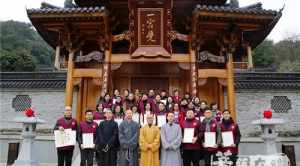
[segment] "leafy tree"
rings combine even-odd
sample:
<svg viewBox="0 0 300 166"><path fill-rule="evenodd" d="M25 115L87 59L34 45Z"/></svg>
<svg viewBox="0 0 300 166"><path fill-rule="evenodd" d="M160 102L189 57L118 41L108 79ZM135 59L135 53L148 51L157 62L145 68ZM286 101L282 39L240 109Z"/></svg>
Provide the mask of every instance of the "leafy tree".
<svg viewBox="0 0 300 166"><path fill-rule="evenodd" d="M253 52L253 58L254 66L257 68L266 68L273 64L275 60L273 53L273 48L274 44L273 41L269 40L264 40Z"/></svg>
<svg viewBox="0 0 300 166"><path fill-rule="evenodd" d="M52 48L44 41L34 29L31 24L22 22L12 21L7 21L3 22L0 22L0 28L1 32L0 39L1 46L0 44L1 61L0 63L2 71L32 71L37 69L36 67L40 65L42 66L46 66L49 68L53 68L53 64L54 52Z"/></svg>

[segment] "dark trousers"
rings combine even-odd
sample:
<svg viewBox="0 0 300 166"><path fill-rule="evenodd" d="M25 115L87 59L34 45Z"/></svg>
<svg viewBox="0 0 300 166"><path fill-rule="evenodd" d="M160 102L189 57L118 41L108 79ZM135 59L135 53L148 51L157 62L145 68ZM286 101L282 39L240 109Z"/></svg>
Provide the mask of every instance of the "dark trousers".
<svg viewBox="0 0 300 166"><path fill-rule="evenodd" d="M204 156L205 166L211 166L211 160L213 159L214 162L216 159L216 155L215 154L217 153L213 152L205 151L204 154L203 158Z"/></svg>
<svg viewBox="0 0 300 166"><path fill-rule="evenodd" d="M58 166L71 166L72 162L73 153L73 149L69 150L67 150L57 149L58 162Z"/></svg>
<svg viewBox="0 0 300 166"><path fill-rule="evenodd" d="M117 151L115 150L110 150L107 152L100 151L99 156L99 163L101 163L101 166L116 166L117 164ZM100 166L99 164L98 166Z"/></svg>
<svg viewBox="0 0 300 166"><path fill-rule="evenodd" d="M186 166L199 166L199 162L202 157L202 155L200 151L201 150L187 150L183 149L183 165Z"/></svg>
<svg viewBox="0 0 300 166"><path fill-rule="evenodd" d="M101 166L100 153L101 152L96 151L95 155L97 164L97 166Z"/></svg>
<svg viewBox="0 0 300 166"><path fill-rule="evenodd" d="M236 162L238 158L237 155L238 154L231 154L233 155L229 156L230 161L234 162L233 163L233 165L231 166L236 166Z"/></svg>
<svg viewBox="0 0 300 166"><path fill-rule="evenodd" d="M82 149L81 152L81 161L80 166L93 166L94 150L92 149Z"/></svg>

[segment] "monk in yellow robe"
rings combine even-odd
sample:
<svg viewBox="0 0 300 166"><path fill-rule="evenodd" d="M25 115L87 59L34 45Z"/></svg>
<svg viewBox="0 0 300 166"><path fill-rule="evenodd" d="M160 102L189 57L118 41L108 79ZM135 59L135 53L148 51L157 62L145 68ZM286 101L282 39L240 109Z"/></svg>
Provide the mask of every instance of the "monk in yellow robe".
<svg viewBox="0 0 300 166"><path fill-rule="evenodd" d="M154 125L153 126L154 115L152 114L148 114L147 117L147 125L141 128L140 132L139 143L140 148L141 152L140 166L159 166L159 157L160 137L160 131L158 127Z"/></svg>

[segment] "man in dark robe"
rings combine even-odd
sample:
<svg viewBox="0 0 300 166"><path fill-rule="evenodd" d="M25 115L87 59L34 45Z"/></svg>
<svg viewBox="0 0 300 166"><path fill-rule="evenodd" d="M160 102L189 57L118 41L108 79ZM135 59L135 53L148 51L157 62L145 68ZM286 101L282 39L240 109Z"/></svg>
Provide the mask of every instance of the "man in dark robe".
<svg viewBox="0 0 300 166"><path fill-rule="evenodd" d="M131 110L126 110L125 120L120 124L119 128L119 132L120 150L120 155L119 166L138 166L138 148L139 128L139 124L132 119L133 114Z"/></svg>
<svg viewBox="0 0 300 166"><path fill-rule="evenodd" d="M94 136L92 137L94 144L95 142L96 130L98 125L97 124L97 123L93 121L93 112L92 110L88 110L85 112L85 116L86 120L81 122L78 129L78 135L77 140L80 147L81 157L81 159L80 166L93 166L93 163L95 151L95 144L93 146L89 147L85 147L85 146L83 143L83 135L86 134L93 134L90 136Z"/></svg>
<svg viewBox="0 0 300 166"><path fill-rule="evenodd" d="M105 113L106 119L105 121L101 122L96 131L96 150L98 151L99 155L97 159L98 161L98 166L116 166L117 162L117 152L119 147L118 134L118 125L113 119L113 115L111 110L110 109L106 109Z"/></svg>
<svg viewBox="0 0 300 166"><path fill-rule="evenodd" d="M64 117L58 119L55 125L54 130L58 130L63 131L66 129L77 130L77 124L76 120L72 118L72 110L70 106L66 106L64 114ZM74 149L74 146L64 146L66 147L61 147L57 148L58 164L58 166L71 166L72 162L73 153Z"/></svg>

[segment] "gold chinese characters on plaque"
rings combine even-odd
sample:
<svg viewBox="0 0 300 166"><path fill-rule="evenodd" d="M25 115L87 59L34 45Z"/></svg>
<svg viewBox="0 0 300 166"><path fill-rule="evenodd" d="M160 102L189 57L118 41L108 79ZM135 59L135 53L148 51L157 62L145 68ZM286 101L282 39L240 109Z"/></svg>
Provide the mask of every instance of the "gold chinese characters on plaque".
<svg viewBox="0 0 300 166"><path fill-rule="evenodd" d="M163 46L163 9L161 8L139 8L138 11L138 45L139 47L148 46Z"/></svg>

